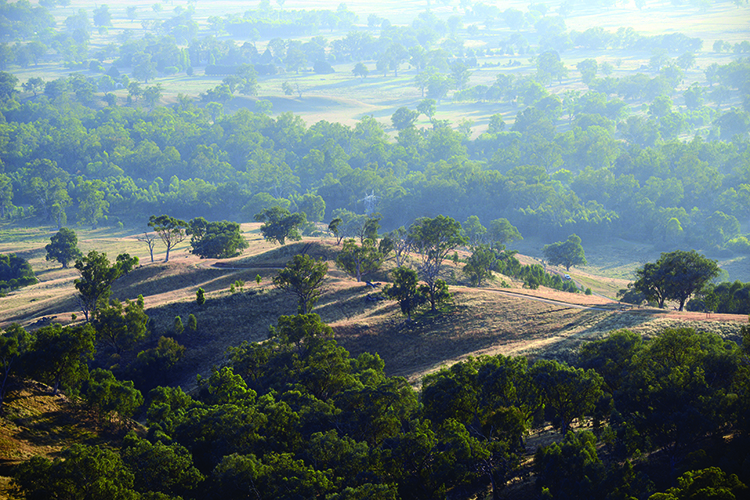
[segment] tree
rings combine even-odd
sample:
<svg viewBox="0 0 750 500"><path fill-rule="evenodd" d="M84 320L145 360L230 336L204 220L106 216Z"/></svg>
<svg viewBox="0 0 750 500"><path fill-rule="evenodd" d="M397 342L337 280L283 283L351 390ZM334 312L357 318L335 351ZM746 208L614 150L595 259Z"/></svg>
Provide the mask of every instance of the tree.
<svg viewBox="0 0 750 500"><path fill-rule="evenodd" d="M705 469L685 472L677 480L677 486L670 488L664 493L656 493L649 497L650 500L716 500L741 498L748 493L748 487L742 483L735 474L727 474L718 467L710 467Z"/></svg>
<svg viewBox="0 0 750 500"><path fill-rule="evenodd" d="M358 76L362 79L366 78L369 73L368 69L363 63L359 62L355 66L352 72L354 76Z"/></svg>
<svg viewBox="0 0 750 500"><path fill-rule="evenodd" d="M337 238L337 245L341 243L345 235L343 235L340 228L343 221L340 217L335 217L337 218L332 219L328 226L328 231L332 234Z"/></svg>
<svg viewBox="0 0 750 500"><path fill-rule="evenodd" d="M150 215L148 226L153 228L166 246L166 251L165 262L169 261L170 250L176 245L184 240L186 237L187 222L167 215L162 215L158 217Z"/></svg>
<svg viewBox="0 0 750 500"><path fill-rule="evenodd" d="M91 181L83 181L78 184L79 215L80 223L89 223L95 230L99 220L105 216L109 209L109 202L104 199L106 191L104 182L98 179Z"/></svg>
<svg viewBox="0 0 750 500"><path fill-rule="evenodd" d="M301 240L301 236L297 228L306 222L306 214L297 212L291 214L288 209L277 206L270 208L264 209L254 217L256 221L264 222L260 229L263 236L267 241L275 241L284 246L286 238L296 241Z"/></svg>
<svg viewBox="0 0 750 500"><path fill-rule="evenodd" d="M153 252L155 245L156 241L156 237L154 233L144 232L143 236L138 237L138 241L144 242L147 244L150 254L151 261L153 264L154 260Z"/></svg>
<svg viewBox="0 0 750 500"><path fill-rule="evenodd" d="M126 252L117 256L115 264L110 264L106 254L91 250L88 255L76 260L75 267L81 273L81 278L75 280L75 286L79 293L77 297L87 322L93 319L99 307L107 304L111 293L111 286L117 279L126 274L138 264L138 257L131 257Z"/></svg>
<svg viewBox="0 0 750 500"><path fill-rule="evenodd" d="M410 237L408 231L402 226L386 234L381 240L380 246L384 249L388 249L387 252L381 250L381 254L386 255L392 251L393 252L397 267L402 267L413 247L413 242Z"/></svg>
<svg viewBox="0 0 750 500"><path fill-rule="evenodd" d="M97 411L100 419L106 418L111 422L116 415L121 419L130 418L143 403L143 397L140 391L136 390L132 381L119 381L111 371L98 368L91 372L89 378L84 382L81 392L85 401Z"/></svg>
<svg viewBox="0 0 750 500"><path fill-rule="evenodd" d="M474 247L482 243L488 230L482 224L476 215L471 215L462 225L462 231L467 240L470 247Z"/></svg>
<svg viewBox="0 0 750 500"><path fill-rule="evenodd" d="M375 246L373 239L365 239L360 247L357 245L354 239L347 239L344 243L343 247L336 260L337 264L343 268L349 274L355 276L358 282L361 281L363 276L379 269L382 264L384 257Z"/></svg>
<svg viewBox="0 0 750 500"><path fill-rule="evenodd" d="M471 256L467 260L466 264L462 270L470 279L472 286L481 287L484 280L489 280L493 279L492 272L498 269L498 261L496 253L489 245L481 244L475 246Z"/></svg>
<svg viewBox="0 0 750 500"><path fill-rule="evenodd" d="M11 179L8 175L0 173L0 219L4 219L7 215L11 215L14 207L12 202L13 200L13 187Z"/></svg>
<svg viewBox="0 0 750 500"><path fill-rule="evenodd" d="M3 99L11 97L16 91L16 86L18 83L18 78L12 74L4 71L0 72L0 98L4 98Z"/></svg>
<svg viewBox="0 0 750 500"><path fill-rule="evenodd" d="M545 408L553 414L553 425L560 430L561 435L566 435L573 420L582 418L593 411L597 402L603 393L602 387L604 382L601 376L591 369L587 370L571 367L566 364L548 360L542 360L536 362L529 370L535 385L541 394Z"/></svg>
<svg viewBox="0 0 750 500"><path fill-rule="evenodd" d="M138 52L132 55L132 74L134 79L142 80L146 83L157 75L156 65L152 60L152 56L144 52Z"/></svg>
<svg viewBox="0 0 750 500"><path fill-rule="evenodd" d="M326 205L325 201L321 196L307 193L294 200L297 207L297 211L305 214L307 221L314 222L322 221L325 215Z"/></svg>
<svg viewBox="0 0 750 500"><path fill-rule="evenodd" d="M657 300L660 307L664 307L665 300L670 299L679 301L679 310L682 311L686 300L694 293L702 289L709 282L719 274L720 270L716 260L709 259L699 254L695 250L687 251L678 250L670 253L662 253L656 263L648 263L635 271L636 279L632 284L632 288L643 293L648 300Z"/></svg>
<svg viewBox="0 0 750 500"><path fill-rule="evenodd" d="M405 267L398 267L391 272L392 284L384 289L384 293L392 299L398 301L403 314L407 316L407 321L411 322L411 315L415 308L426 300L418 288L418 275L416 271Z"/></svg>
<svg viewBox="0 0 750 500"><path fill-rule="evenodd" d="M125 304L117 300L98 309L95 314L93 324L99 339L109 344L119 354L124 350L130 350L146 337L149 319L144 310L144 300L142 295L134 302L126 300Z"/></svg>
<svg viewBox="0 0 750 500"><path fill-rule="evenodd" d="M153 444L145 439L141 439L131 432L124 439L121 456L128 469L133 472L135 479L135 489L141 492L159 491L166 494L177 495L186 495L204 480L203 475L195 468L192 457L188 449L177 443L166 444L158 441Z"/></svg>
<svg viewBox="0 0 750 500"><path fill-rule="evenodd" d="M241 232L239 223L226 221L216 222L207 222L204 218L200 217L191 220L188 224L187 234L192 236L190 243L192 248L190 252L203 258L230 258L238 255L249 246Z"/></svg>
<svg viewBox="0 0 750 500"><path fill-rule="evenodd" d="M498 244L501 245L507 245L515 241L524 239L518 229L514 226L505 218L499 218L501 219L496 219L490 222L490 226L487 235L492 245Z"/></svg>
<svg viewBox="0 0 750 500"><path fill-rule="evenodd" d="M606 473L605 467L598 456L596 447L597 441L596 436L591 431L571 432L566 434L562 442L543 447L539 447L534 457L534 468L537 473L537 487L548 492L550 497L566 499L581 498L595 498Z"/></svg>
<svg viewBox="0 0 750 500"><path fill-rule="evenodd" d="M5 329L0 336L0 366L2 381L0 384L0 410L5 399L6 386L11 372L15 363L31 348L32 338L20 325L14 323Z"/></svg>
<svg viewBox="0 0 750 500"><path fill-rule="evenodd" d="M144 89L143 93L143 97L148 106L153 108L157 102L162 96L162 87L160 83L158 84L149 86Z"/></svg>
<svg viewBox="0 0 750 500"><path fill-rule="evenodd" d="M44 88L44 80L40 77L30 77L26 83L22 84L22 87L25 91L34 93L33 94L35 98L38 92L42 91Z"/></svg>
<svg viewBox="0 0 750 500"><path fill-rule="evenodd" d="M100 27L112 26L111 19L111 15L109 11L108 6L105 4L94 9L93 14L93 21L95 26Z"/></svg>
<svg viewBox="0 0 750 500"><path fill-rule="evenodd" d="M461 234L461 224L451 218L440 215L432 219L428 218L418 219L408 232L415 248L421 255L421 264L419 268L419 273L422 279L426 284L430 300L431 310L436 310L438 296L444 283L439 277L443 261L448 254L460 246L466 244L466 240Z"/></svg>
<svg viewBox="0 0 750 500"><path fill-rule="evenodd" d="M545 258L550 265L564 265L569 272L571 266L587 264L584 251L582 246L580 237L572 233L565 242L558 242L553 244L545 245L542 249Z"/></svg>
<svg viewBox="0 0 750 500"><path fill-rule="evenodd" d="M44 247L47 253L45 258L47 261L56 260L61 263L63 268L67 268L70 262L81 258L82 254L77 245L78 242L76 233L72 230L67 228L63 228L50 238L51 243Z"/></svg>
<svg viewBox="0 0 750 500"><path fill-rule="evenodd" d="M323 282L328 270L326 262L321 259L317 260L307 255L298 254L273 278L273 282L276 287L286 292L298 296L298 310L300 314L308 314L323 293Z"/></svg>
<svg viewBox="0 0 750 500"><path fill-rule="evenodd" d="M13 480L14 491L28 499L70 499L75 498L91 500L135 500L141 497L133 488L134 476L123 463L118 453L96 446L75 444L52 461L39 455L21 464Z"/></svg>
<svg viewBox="0 0 750 500"><path fill-rule="evenodd" d="M418 117L420 113L417 111L412 111L405 107L400 107L394 113L391 117L391 121L394 127L399 131L413 126Z"/></svg>
<svg viewBox="0 0 750 500"><path fill-rule="evenodd" d="M53 388L53 394L57 394L61 385L73 386L80 381L88 378L88 370L87 361L93 358L95 351L94 343L95 331L91 325L73 326L63 328L59 323L41 328L37 331L31 348L30 365L31 371L44 380L51 381Z"/></svg>
<svg viewBox="0 0 750 500"><path fill-rule="evenodd" d="M596 59L586 59L579 62L576 67L581 74L581 78L583 82L588 85L595 79L598 68L598 64Z"/></svg>
<svg viewBox="0 0 750 500"><path fill-rule="evenodd" d="M561 60L558 51L552 50L540 54L537 59L537 78L542 82L546 83L553 79L557 79L561 82L563 78L567 76L567 69Z"/></svg>
<svg viewBox="0 0 750 500"><path fill-rule="evenodd" d="M436 100L428 98L421 101L420 102L417 107L417 111L421 114L425 115L431 121L436 112Z"/></svg>
<svg viewBox="0 0 750 500"><path fill-rule="evenodd" d="M24 286L28 286L37 283L38 281L31 266L27 260L15 254L0 254L0 289L16 289Z"/></svg>

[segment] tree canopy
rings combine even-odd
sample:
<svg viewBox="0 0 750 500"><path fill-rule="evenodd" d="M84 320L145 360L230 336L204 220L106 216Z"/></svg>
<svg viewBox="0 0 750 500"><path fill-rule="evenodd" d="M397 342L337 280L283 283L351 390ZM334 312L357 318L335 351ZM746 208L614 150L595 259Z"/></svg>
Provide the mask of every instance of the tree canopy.
<svg viewBox="0 0 750 500"><path fill-rule="evenodd" d="M687 300L692 294L703 289L705 285L717 276L720 271L716 260L709 259L693 250L689 251L678 250L673 252L663 253L655 263L648 263L635 271L636 279L631 285L632 289L643 293L648 300L654 300L658 302L659 307L664 307L665 300L676 300L679 304L679 310L682 311Z"/></svg>
<svg viewBox="0 0 750 500"><path fill-rule="evenodd" d="M541 249L547 262L552 265L563 265L569 271L572 266L584 265L587 263L584 250L581 242L581 238L574 234L571 234L566 241L547 245Z"/></svg>

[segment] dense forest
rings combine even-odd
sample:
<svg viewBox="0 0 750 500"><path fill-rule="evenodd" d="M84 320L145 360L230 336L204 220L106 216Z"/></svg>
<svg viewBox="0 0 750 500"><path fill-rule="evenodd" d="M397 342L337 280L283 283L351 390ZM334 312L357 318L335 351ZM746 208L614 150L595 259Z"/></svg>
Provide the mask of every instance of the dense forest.
<svg viewBox="0 0 750 500"><path fill-rule="evenodd" d="M579 291L568 275L549 275L541 265L523 266L503 244L526 236L540 239L547 263L569 267L586 262L581 244L622 238L665 250L659 262L641 267L630 293L663 306L666 299L695 310L747 313L750 285L708 282L720 274L716 261L680 249L697 249L715 258L750 254L746 221L750 213L750 42L703 41L674 30L665 35L642 34L631 27L568 29L576 10L619 8L613 1L531 4L523 10L467 1L431 3L407 24L370 14L365 25L344 3L334 10L284 9L284 0L224 15L201 15L196 3L140 5L82 7L67 0L0 2L0 219L3 224L55 227L46 256L81 273L74 286L83 316L62 324L11 325L0 336L0 406L10 385L28 376L75 400L119 441L113 446L75 444L53 460L36 456L13 469L12 489L19 498L163 499L222 498L361 500L500 498L504 497L622 499L747 498L750 481L750 331L743 327L741 344L687 328L666 329L650 340L624 329L584 344L565 360L479 355L423 377L420 388L389 375L377 352L351 357L312 308L320 289L299 295L299 315L278 317L265 342L236 344L190 395L175 385L175 371L186 349L201 345L197 316L175 317L171 331L157 331L142 298L118 301L110 286L137 267L139 259L122 252L113 262L96 249L83 256L70 225L152 228L143 238L152 254L158 233L170 251L175 230L200 257L231 258L247 247L238 222L261 221L264 239L278 243L327 230L338 238L336 264L359 281L409 238L420 274L400 264L375 300L396 299L409 323L414 313L439 318L451 301L441 265L460 244L472 248L463 270L474 287L498 272L527 286ZM269 85L300 101L310 89L298 75L328 76L344 69L353 83L394 81L419 96L382 119L363 113L353 125L324 120L308 121L291 111L274 113ZM328 264L297 254L271 282L282 291L307 271L321 284ZM4 291L36 283L25 259L0 254L0 288ZM474 105L488 112L479 128L471 117L440 118L446 102ZM621 71L622 60L593 56L608 51L645 55L646 65ZM677 260L702 269L689 290L673 276ZM198 92L174 91L168 77L195 77ZM673 8L691 14L709 12L710 3L673 1ZM451 243L431 247L431 236L450 227ZM697 71L696 58L707 52L718 59ZM195 304L205 306L205 291L199 287Z"/></svg>

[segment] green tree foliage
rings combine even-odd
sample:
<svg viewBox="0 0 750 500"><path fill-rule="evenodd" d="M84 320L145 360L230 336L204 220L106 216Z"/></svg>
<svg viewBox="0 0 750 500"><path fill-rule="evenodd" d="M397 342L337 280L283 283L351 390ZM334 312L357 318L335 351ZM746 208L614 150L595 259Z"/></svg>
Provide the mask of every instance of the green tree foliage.
<svg viewBox="0 0 750 500"><path fill-rule="evenodd" d="M170 250L185 239L187 235L186 231L188 227L186 222L167 215L155 216L150 216L148 226L153 228L162 240L166 247L165 263L169 261Z"/></svg>
<svg viewBox="0 0 750 500"><path fill-rule="evenodd" d="M122 460L116 452L95 446L76 444L64 451L61 456L51 461L45 458L37 456L19 466L19 469L13 480L14 491L28 499L61 499L84 498L94 500L135 500L139 498L138 493L133 490L134 476L124 465Z"/></svg>
<svg viewBox="0 0 750 500"><path fill-rule="evenodd" d="M322 259L317 260L307 255L296 255L273 279L274 286L297 297L299 313L304 314L310 313L323 292L323 283L328 270L327 265Z"/></svg>
<svg viewBox="0 0 750 500"><path fill-rule="evenodd" d="M534 467L537 473L537 485L539 489L545 488L555 499L597 498L598 491L606 471L604 465L598 456L596 448L597 439L594 434L588 431L568 432L562 442L538 448L534 458Z"/></svg>
<svg viewBox="0 0 750 500"><path fill-rule="evenodd" d="M196 293L196 301L198 305L202 305L206 302L205 295L205 291L201 288L199 287Z"/></svg>
<svg viewBox="0 0 750 500"><path fill-rule="evenodd" d="M76 232L67 228L61 228L58 232L50 238L50 244L46 245L45 249L47 253L45 258L47 261L52 260L56 260L61 263L63 268L67 268L69 263L82 258L82 254L78 248L78 242Z"/></svg>
<svg viewBox="0 0 750 500"><path fill-rule="evenodd" d="M180 335L184 332L184 326L181 318L178 314L177 316L175 316L173 324L174 324L174 331L175 335L179 336Z"/></svg>
<svg viewBox="0 0 750 500"><path fill-rule="evenodd" d="M380 269L384 259L384 257L376 247L374 241L370 239L365 239L361 246L357 246L355 239L346 239L344 243L343 247L336 259L336 263L349 274L355 277L358 282L362 281L362 277Z"/></svg>
<svg viewBox="0 0 750 500"><path fill-rule="evenodd" d="M314 222L322 221L325 215L326 208L326 204L324 200L321 196L307 193L295 200L298 212L305 214L307 221Z"/></svg>
<svg viewBox="0 0 750 500"><path fill-rule="evenodd" d="M663 493L657 493L650 496L648 500L695 500L699 499L712 500L726 499L731 500L742 498L748 492L748 487L741 482L735 474L727 474L718 467L710 467L702 470L688 471L677 479L677 486L669 489Z"/></svg>
<svg viewBox="0 0 750 500"><path fill-rule="evenodd" d="M717 334L697 333L693 329L682 328L666 330L649 342L631 358L632 367L627 370L615 399L615 408L621 414L618 436L622 439L621 446L645 449L662 446L670 458L670 475L674 473L675 464L679 462L692 444L732 420L734 399L728 397L740 364L740 351L736 344L722 340ZM627 435L632 436L633 443L628 443Z"/></svg>
<svg viewBox="0 0 750 500"><path fill-rule="evenodd" d="M79 223L89 223L95 230L98 223L108 212L110 204L105 199L105 185L103 181L97 179L92 181L83 181L78 183L77 190L77 196L79 203Z"/></svg>
<svg viewBox="0 0 750 500"><path fill-rule="evenodd" d="M468 276L473 286L481 287L484 281L491 281L493 278L493 271L499 270L497 254L489 245L481 244L474 248L472 254L467 260L465 265L462 270L464 274Z"/></svg>
<svg viewBox="0 0 750 500"><path fill-rule="evenodd" d="M202 216L189 221L186 233L191 236L191 252L203 258L229 258L237 256L248 247L248 243L241 233L239 223L224 221L218 222L207 222Z"/></svg>
<svg viewBox="0 0 750 500"><path fill-rule="evenodd" d="M119 354L124 350L131 350L146 337L149 319L144 310L144 302L142 294L134 302L126 300L124 304L116 299L98 308L93 316L93 324L99 340L108 344Z"/></svg>
<svg viewBox="0 0 750 500"><path fill-rule="evenodd" d="M19 325L15 323L5 329L0 336L0 367L2 380L0 383L0 409L5 399L6 385L14 366L18 364L19 359L23 357L31 347L32 341L32 337Z"/></svg>
<svg viewBox="0 0 750 500"><path fill-rule="evenodd" d="M162 336L159 339L156 347L139 352L135 362L130 365L129 370L130 375L139 387L153 387L158 384L166 384L169 380L170 375L185 354L185 347L181 345L172 338Z"/></svg>
<svg viewBox="0 0 750 500"><path fill-rule="evenodd" d="M37 331L31 347L30 366L30 371L44 380L52 384L55 395L63 384L67 387L74 388L79 382L88 378L88 360L92 359L95 352L94 342L95 338L95 331L91 325L64 327L58 324L43 327Z"/></svg>
<svg viewBox="0 0 750 500"><path fill-rule="evenodd" d="M413 126L417 119L419 115L419 111L412 111L405 107L400 107L394 113L391 117L391 121L393 125L396 130L402 130Z"/></svg>
<svg viewBox="0 0 750 500"><path fill-rule="evenodd" d="M553 244L545 245L542 249L545 258L550 265L563 265L569 271L572 266L586 265L585 253L581 243L581 238L572 233L565 242L558 242Z"/></svg>
<svg viewBox="0 0 750 500"><path fill-rule="evenodd" d="M191 313L188 317L187 329L191 332L193 332L197 331L198 326L197 321L197 319L195 315Z"/></svg>
<svg viewBox="0 0 750 500"><path fill-rule="evenodd" d="M573 367L553 361L543 360L535 363L531 368L530 373L540 393L547 410L553 417L553 424L563 435L567 433L573 420L582 418L592 413L598 400L603 394L602 386L604 381L600 375L593 370L585 370Z"/></svg>
<svg viewBox="0 0 750 500"><path fill-rule="evenodd" d="M487 235L491 244L508 245L514 241L518 241L523 239L519 230L506 219L502 218L490 221L490 226Z"/></svg>
<svg viewBox="0 0 750 500"><path fill-rule="evenodd" d="M654 300L658 302L659 307L664 307L665 300L675 300L679 302L679 310L682 311L685 303L690 296L701 289L711 280L719 274L719 268L716 261L707 258L693 250L689 251L678 250L673 252L662 253L656 263L648 263L635 271L636 279L632 285L632 289L642 292L648 300Z"/></svg>
<svg viewBox="0 0 750 500"><path fill-rule="evenodd" d="M287 238L296 241L301 240L301 235L299 234L298 227L306 222L306 214L297 212L291 214L289 210L278 206L267 209L263 209L263 211L255 215L255 220L264 223L260 228L264 238L268 241L274 241L284 245Z"/></svg>
<svg viewBox="0 0 750 500"><path fill-rule="evenodd" d="M109 370L95 369L90 374L88 379L83 383L81 391L84 400L95 409L101 420L106 419L111 422L116 419L123 420L131 417L143 403L143 396L133 385L133 381L119 381Z"/></svg>
<svg viewBox="0 0 750 500"><path fill-rule="evenodd" d="M124 253L117 256L115 263L110 263L106 254L92 250L88 255L76 260L75 267L82 276L74 282L78 293L77 298L87 322L95 318L98 309L107 304L111 293L111 284L134 268L138 263L138 257L132 257L128 254Z"/></svg>
<svg viewBox="0 0 750 500"><path fill-rule="evenodd" d="M185 447L175 443L167 444L160 442L151 443L147 440L139 438L132 431L125 438L123 442L122 459L128 470L132 472L135 478L134 489L142 493L153 492L160 492L166 495L183 495L188 496L203 482L204 477L194 466L191 454Z"/></svg>
<svg viewBox="0 0 750 500"><path fill-rule="evenodd" d="M0 289L14 289L31 285L37 283L37 279L30 265L27 260L20 257L15 254L0 254Z"/></svg>
<svg viewBox="0 0 750 500"><path fill-rule="evenodd" d="M411 314L419 305L425 302L426 298L421 292L418 286L418 275L416 271L405 267L398 267L391 272L392 284L388 286L384 289L384 293L390 298L399 302L402 313L406 315L408 321L411 321Z"/></svg>
<svg viewBox="0 0 750 500"><path fill-rule="evenodd" d="M435 311L438 303L439 293L444 283L439 277L443 261L456 248L466 243L465 239L461 234L461 224L449 217L440 215L434 218L425 218L417 220L409 230L409 235L416 250L421 254L421 264L419 270L420 277L426 283L431 309Z"/></svg>

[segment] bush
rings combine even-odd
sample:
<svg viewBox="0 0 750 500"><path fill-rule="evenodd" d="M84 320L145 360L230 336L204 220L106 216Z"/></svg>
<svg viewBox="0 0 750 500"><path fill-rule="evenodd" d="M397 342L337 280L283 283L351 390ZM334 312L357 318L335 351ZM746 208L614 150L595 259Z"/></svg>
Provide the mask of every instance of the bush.
<svg viewBox="0 0 750 500"><path fill-rule="evenodd" d="M314 63L313 69L315 73L320 74L330 74L335 72L334 68L328 62L319 60Z"/></svg>
<svg viewBox="0 0 750 500"><path fill-rule="evenodd" d="M197 319L194 314L190 314L188 318L188 322L187 327L189 331L194 332L197 330Z"/></svg>
<svg viewBox="0 0 750 500"><path fill-rule="evenodd" d="M199 288L196 293L196 301L198 305L203 305L205 302L205 293L203 289Z"/></svg>
<svg viewBox="0 0 750 500"><path fill-rule="evenodd" d="M175 317L174 324L174 329L176 334L179 335L183 333L184 331L184 326L180 316L179 315Z"/></svg>

